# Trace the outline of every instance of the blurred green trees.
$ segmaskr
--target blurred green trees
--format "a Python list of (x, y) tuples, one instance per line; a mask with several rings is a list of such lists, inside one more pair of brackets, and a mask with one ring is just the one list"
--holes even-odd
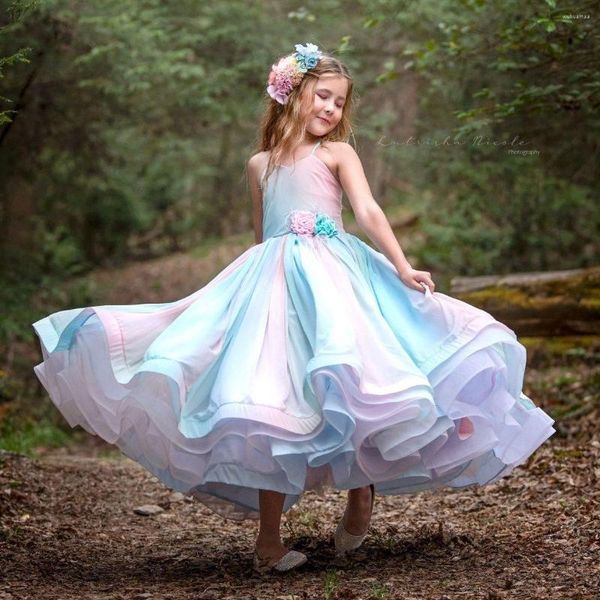
[[(251, 229), (251, 207), (244, 167), (254, 149), (270, 65), (299, 43), (312, 42), (342, 58), (354, 76), (357, 103), (352, 140), (362, 159), (374, 197), (387, 211), (413, 224), (400, 232), (400, 242), (416, 267), (431, 270), (440, 292), (451, 276), (584, 267), (598, 263), (600, 233), (599, 188), (599, 14), (592, 2), (469, 0), (309, 0), (304, 3), (230, 0), (216, 3), (187, 0), (0, 0), (0, 346), (4, 359), (0, 364), (0, 422), (10, 405), (12, 414), (39, 424), (59, 417), (49, 402), (31, 402), (41, 391), (30, 369), (40, 356), (31, 323), (56, 309), (96, 305), (101, 295), (91, 276), (68, 280), (94, 269), (218, 243), (219, 238)], [(0, 438), (17, 449), (29, 446), (38, 436), (10, 437), (20, 427), (5, 420)], [(155, 284), (139, 276), (138, 291)], [(45, 441), (53, 437), (52, 428), (40, 432)], [(181, 290), (169, 289), (171, 299)]]
[(145, 0), (138, 2), (63, 0), (0, 1), (0, 220), (3, 278), (77, 274), (95, 266), (188, 249), (204, 240), (250, 229), (251, 215), (244, 166), (254, 147), (268, 70), (277, 57), (293, 50), (294, 43), (312, 41), (342, 57), (354, 74), (359, 100), (354, 136), (375, 196), (384, 207), (403, 204), (420, 214), (418, 237), (409, 248), (422, 268), (467, 274), (586, 266), (598, 261), (598, 141), (600, 95), (598, 15), (589, 3), (464, 0), (409, 2), (403, 0), (306, 2), (300, 10), (294, 3), (247, 2), (201, 3), (188, 0)]

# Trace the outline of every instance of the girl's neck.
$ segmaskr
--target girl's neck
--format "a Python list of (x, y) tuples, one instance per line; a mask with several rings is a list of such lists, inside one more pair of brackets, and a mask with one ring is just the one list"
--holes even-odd
[(311, 145), (311, 146), (317, 143), (321, 138), (317, 136), (314, 136), (310, 134), (306, 134), (306, 135), (303, 141), (303, 144), (307, 145)]

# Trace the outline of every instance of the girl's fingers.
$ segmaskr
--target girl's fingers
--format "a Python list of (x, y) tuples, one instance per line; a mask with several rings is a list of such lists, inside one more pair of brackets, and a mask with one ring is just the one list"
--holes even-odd
[(435, 288), (435, 285), (431, 279), (428, 279), (427, 282), (418, 282), (420, 286), (420, 288), (416, 288), (416, 289), (420, 289), (422, 291), (426, 291), (425, 287), (428, 287), (431, 292), (433, 292)]

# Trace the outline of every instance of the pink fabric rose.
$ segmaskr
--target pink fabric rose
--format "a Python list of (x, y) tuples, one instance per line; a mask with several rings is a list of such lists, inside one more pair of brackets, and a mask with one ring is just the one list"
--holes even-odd
[(314, 213), (309, 211), (293, 211), (290, 215), (290, 230), (296, 234), (303, 235), (313, 234), (316, 218)]

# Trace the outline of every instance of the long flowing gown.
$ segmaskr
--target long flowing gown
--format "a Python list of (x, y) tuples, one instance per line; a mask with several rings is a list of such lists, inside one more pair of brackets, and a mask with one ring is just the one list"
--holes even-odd
[(342, 227), (342, 186), (315, 152), (318, 142), (308, 155), (289, 166), (278, 166), (263, 184), (263, 242), (250, 247), (202, 288), (180, 300), (159, 304), (109, 305), (61, 310), (32, 324), (40, 339), (43, 361), (33, 369), (55, 405), (73, 428), (77, 425), (115, 445), (172, 489), (192, 495), (225, 518), (258, 518), (258, 489), (276, 490), (285, 494), (284, 512), (297, 503), (305, 490), (348, 489), (374, 483), (377, 494), (400, 494), (447, 486), (453, 488), (492, 483), (522, 464), (554, 432), (552, 419), (522, 392), (527, 352), (512, 330), (481, 309), (439, 292), (413, 290), (402, 282), (388, 259)]

